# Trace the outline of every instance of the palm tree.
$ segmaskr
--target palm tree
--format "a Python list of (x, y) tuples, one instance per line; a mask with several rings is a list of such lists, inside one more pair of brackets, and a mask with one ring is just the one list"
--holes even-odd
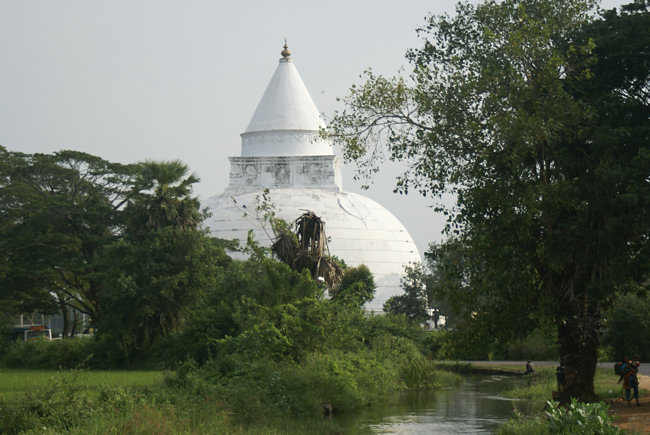
[[(196, 289), (189, 283), (197, 274), (192, 262), (199, 253), (201, 237), (197, 230), (202, 218), (198, 199), (192, 196), (192, 186), (200, 180), (193, 174), (188, 175), (188, 167), (179, 160), (158, 162), (146, 161), (138, 164), (137, 178), (126, 211), (126, 232), (125, 243), (115, 247), (115, 253), (124, 259), (120, 272), (124, 274), (115, 284), (121, 291), (114, 300), (107, 300), (111, 304), (128, 304), (117, 317), (123, 325), (120, 334), (127, 359), (129, 350), (148, 346), (156, 337), (167, 335), (182, 326), (184, 312)], [(129, 311), (122, 319), (118, 317)]]
[(201, 215), (199, 211), (199, 202), (197, 198), (191, 196), (193, 184), (198, 182), (199, 178), (192, 174), (188, 176), (188, 167), (178, 160), (157, 162), (153, 161), (146, 161), (139, 164), (139, 174), (130, 204), (131, 210), (131, 230), (138, 232), (146, 230), (159, 229), (170, 225), (182, 230), (195, 229), (201, 221)]

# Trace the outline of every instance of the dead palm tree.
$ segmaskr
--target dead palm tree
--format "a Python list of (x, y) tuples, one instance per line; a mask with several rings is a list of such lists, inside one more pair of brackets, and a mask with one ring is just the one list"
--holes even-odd
[(325, 223), (313, 211), (307, 211), (294, 221), (294, 234), (288, 233), (283, 233), (276, 235), (276, 239), (271, 248), (274, 255), (281, 261), (287, 264), (294, 270), (308, 269), (314, 279), (322, 278), (329, 288), (334, 288), (340, 281), (344, 269), (330, 256), (326, 254), (327, 246), (327, 239), (325, 233)]

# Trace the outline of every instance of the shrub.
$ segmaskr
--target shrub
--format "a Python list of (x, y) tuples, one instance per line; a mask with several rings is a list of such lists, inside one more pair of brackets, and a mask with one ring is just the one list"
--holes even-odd
[(547, 419), (548, 427), (551, 433), (558, 434), (599, 434), (603, 435), (616, 434), (620, 434), (621, 430), (617, 427), (613, 425), (613, 417), (608, 414), (609, 405), (603, 402), (591, 403), (579, 403), (576, 399), (572, 399), (571, 403), (565, 408), (560, 407), (559, 403), (554, 401), (547, 402), (548, 408), (545, 412)]
[(94, 409), (90, 400), (78, 387), (67, 381), (72, 374), (68, 374), (53, 379), (46, 385), (28, 392), (18, 400), (11, 402), (0, 401), (0, 433), (16, 433), (29, 430), (36, 430), (40, 431), (53, 430), (57, 432), (67, 431), (92, 416)]
[(569, 435), (595, 434), (604, 435), (614, 435), (624, 433), (613, 424), (613, 418), (608, 412), (609, 405), (603, 402), (593, 403), (579, 403), (575, 399), (565, 408), (560, 406), (558, 402), (553, 401), (547, 402), (547, 409), (542, 416), (527, 417), (518, 412), (497, 430), (498, 435), (516, 435), (524, 433), (534, 435), (538, 434)]
[(44, 341), (40, 340), (24, 342), (19, 341), (8, 346), (1, 360), (2, 365), (9, 368), (57, 369), (61, 368), (66, 369), (70, 369), (91, 366), (94, 362), (93, 354), (94, 356), (95, 345), (92, 338), (80, 337), (79, 338), (49, 341)]

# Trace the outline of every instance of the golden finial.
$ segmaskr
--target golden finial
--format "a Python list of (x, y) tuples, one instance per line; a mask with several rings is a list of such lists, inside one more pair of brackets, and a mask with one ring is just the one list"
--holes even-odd
[(291, 54), (292, 53), (288, 50), (287, 41), (285, 37), (285, 42), (283, 48), (284, 48), (281, 53), (282, 57), (285, 59), (289, 59)]

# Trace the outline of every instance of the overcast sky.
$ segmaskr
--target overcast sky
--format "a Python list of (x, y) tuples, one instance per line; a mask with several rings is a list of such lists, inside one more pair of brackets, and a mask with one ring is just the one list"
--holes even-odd
[[(240, 134), (245, 130), (277, 65), (285, 36), (297, 68), (320, 111), (328, 118), (339, 105), (336, 101), (367, 67), (390, 76), (405, 64), (405, 49), (420, 46), (415, 31), (427, 14), (453, 13), (455, 0), (338, 0), (322, 1), (114, 0), (108, 1), (0, 0), (0, 144), (13, 151), (50, 153), (62, 149), (80, 150), (109, 160), (127, 163), (143, 160), (182, 160), (202, 179), (195, 191), (202, 199), (221, 193), (228, 183), (229, 157), (241, 154)], [(349, 167), (344, 171), (344, 191), (360, 192), (378, 201), (404, 222), (422, 254), (430, 242), (440, 240), (444, 219), (431, 211), (431, 202), (413, 193), (406, 197), (392, 194), (396, 170), (381, 171), (370, 190), (362, 192)], [(601, 5), (608, 8), (627, 2), (609, 0)]]

